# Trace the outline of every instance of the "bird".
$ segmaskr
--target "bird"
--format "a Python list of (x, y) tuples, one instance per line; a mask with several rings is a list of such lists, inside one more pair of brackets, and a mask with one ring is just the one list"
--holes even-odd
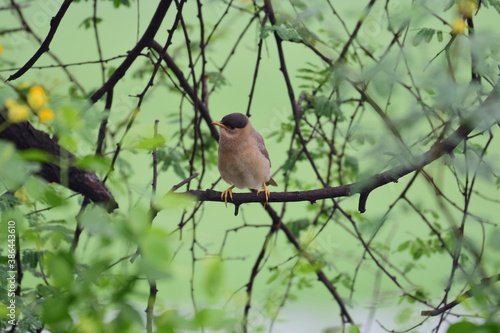
[(227, 200), (228, 194), (233, 202), (232, 191), (235, 187), (242, 189), (247, 188), (258, 190), (257, 196), (263, 191), (265, 195), (265, 205), (268, 204), (268, 200), (270, 196), (270, 192), (266, 185), (279, 186), (271, 176), (271, 162), (262, 135), (254, 129), (248, 117), (241, 113), (232, 113), (223, 117), (221, 121), (212, 122), (212, 124), (220, 127), (220, 132), (218, 154), (218, 169), (223, 180), (231, 185), (228, 189), (222, 192), (220, 200), (224, 201), (227, 209)]

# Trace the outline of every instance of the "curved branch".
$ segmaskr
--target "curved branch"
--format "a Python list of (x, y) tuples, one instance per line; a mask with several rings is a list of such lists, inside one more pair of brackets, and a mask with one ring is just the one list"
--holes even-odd
[(56, 15), (51, 19), (50, 24), (50, 29), (45, 39), (41, 44), (39, 48), (35, 53), (18, 71), (8, 77), (7, 81), (11, 81), (16, 79), (20, 77), (28, 71), (45, 52), (49, 51), (49, 47), (52, 40), (55, 34), (62, 19), (73, 0), (65, 0)]

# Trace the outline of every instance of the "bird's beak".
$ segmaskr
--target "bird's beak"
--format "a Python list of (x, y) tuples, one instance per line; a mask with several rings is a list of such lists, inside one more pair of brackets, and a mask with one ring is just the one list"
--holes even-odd
[(220, 122), (216, 121), (214, 122), (212, 122), (212, 124), (220, 127), (225, 129), (229, 131), (230, 129), (226, 126)]

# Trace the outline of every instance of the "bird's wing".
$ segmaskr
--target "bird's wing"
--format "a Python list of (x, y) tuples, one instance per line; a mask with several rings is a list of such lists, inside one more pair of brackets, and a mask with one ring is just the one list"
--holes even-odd
[[(256, 131), (254, 131), (253, 135), (257, 143), (257, 146), (261, 153), (270, 161), (269, 155), (267, 150), (265, 146), (264, 140), (261, 134)], [(271, 162), (270, 163), (271, 165)]]
[[(271, 163), (268, 152), (265, 146), (264, 141), (264, 140), (261, 134), (256, 131), (254, 131), (253, 135), (257, 143), (257, 146), (261, 153), (269, 160), (270, 165), (271, 167)], [(265, 184), (267, 185), (278, 186), (277, 182), (273, 179), (272, 178)]]

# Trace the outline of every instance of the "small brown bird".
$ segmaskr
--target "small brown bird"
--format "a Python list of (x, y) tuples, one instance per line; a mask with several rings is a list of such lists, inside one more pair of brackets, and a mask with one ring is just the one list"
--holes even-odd
[[(254, 129), (246, 115), (239, 113), (231, 113), (222, 118), (220, 122), (211, 123), (220, 127), (220, 133), (218, 155), (218, 166), (222, 179), (233, 186), (221, 193), (221, 200), (224, 200), (227, 208), (227, 199), (228, 193), (232, 201), (232, 191), (234, 187), (256, 189), (258, 194), (264, 191), (267, 205), (270, 193), (266, 185), (278, 185), (271, 177), (271, 164), (268, 153), (266, 149), (262, 135)], [(264, 189), (260, 189), (263, 185)]]

